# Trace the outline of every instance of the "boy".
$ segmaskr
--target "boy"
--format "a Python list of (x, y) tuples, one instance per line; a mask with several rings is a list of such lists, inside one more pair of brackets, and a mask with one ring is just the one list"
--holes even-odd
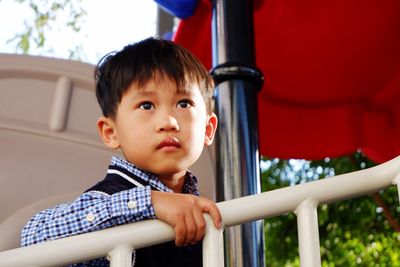
[[(106, 178), (89, 189), (73, 202), (40, 212), (29, 221), (22, 231), (22, 246), (102, 229), (146, 219), (157, 218), (175, 227), (175, 244), (171, 242), (138, 250), (134, 253), (135, 266), (201, 266), (201, 241), (205, 228), (205, 223), (202, 212), (210, 213), (216, 227), (221, 226), (221, 217), (215, 203), (198, 195), (196, 177), (187, 170), (199, 157), (204, 147), (212, 143), (217, 126), (217, 117), (211, 110), (213, 82), (205, 68), (186, 50), (169, 41), (150, 38), (135, 44), (126, 46), (123, 50), (106, 56), (98, 65), (95, 71), (96, 85), (96, 95), (103, 113), (97, 124), (100, 136), (108, 148), (120, 149), (126, 160), (113, 156)], [(84, 264), (100, 266), (109, 264), (104, 258)]]

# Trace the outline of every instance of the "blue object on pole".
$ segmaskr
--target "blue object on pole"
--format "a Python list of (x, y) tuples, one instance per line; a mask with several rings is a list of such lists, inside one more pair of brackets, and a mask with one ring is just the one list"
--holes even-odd
[(184, 19), (189, 17), (193, 15), (196, 8), (199, 0), (154, 0), (156, 3), (166, 11), (171, 14), (179, 18)]

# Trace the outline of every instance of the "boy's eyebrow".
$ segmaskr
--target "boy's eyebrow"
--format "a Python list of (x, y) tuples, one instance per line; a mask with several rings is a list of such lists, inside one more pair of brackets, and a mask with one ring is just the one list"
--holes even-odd
[(158, 94), (154, 90), (150, 91), (141, 89), (137, 89), (137, 91), (136, 89), (134, 95), (139, 95), (150, 96)]
[[(154, 96), (158, 94), (158, 91), (156, 90), (152, 90), (136, 89), (135, 92), (134, 96), (138, 95), (143, 96)], [(191, 90), (179, 90), (174, 93), (175, 94), (179, 96), (191, 96), (193, 95), (193, 91)]]
[(182, 91), (178, 91), (177, 90), (176, 95), (183, 96), (192, 96), (193, 94), (192, 90), (185, 90), (187, 91), (180, 90)]

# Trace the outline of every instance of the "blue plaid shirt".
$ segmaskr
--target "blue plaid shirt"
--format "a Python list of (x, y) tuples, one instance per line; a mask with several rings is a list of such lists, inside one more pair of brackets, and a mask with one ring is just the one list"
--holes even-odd
[[(57, 206), (40, 212), (32, 217), (25, 226), (22, 231), (21, 245), (26, 246), (46, 241), (53, 240), (79, 234), (100, 230), (118, 225), (130, 223), (146, 219), (156, 218), (154, 210), (151, 201), (151, 188), (165, 192), (173, 192), (152, 173), (142, 170), (130, 163), (118, 157), (113, 157), (107, 173), (120, 176), (137, 187), (110, 195), (103, 192), (90, 190), (78, 197), (75, 201)], [(197, 179), (192, 173), (187, 172), (182, 192), (190, 194), (199, 195), (197, 187)], [(119, 172), (115, 167), (124, 170)], [(143, 187), (142, 183), (148, 185)]]

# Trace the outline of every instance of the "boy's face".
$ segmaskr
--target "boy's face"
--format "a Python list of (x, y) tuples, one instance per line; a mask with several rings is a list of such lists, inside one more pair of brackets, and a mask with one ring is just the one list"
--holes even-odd
[(160, 177), (171, 178), (184, 175), (188, 167), (192, 165), (199, 157), (205, 145), (211, 145), (217, 125), (217, 119), (215, 113), (207, 114), (205, 103), (197, 85), (193, 84), (189, 93), (177, 92), (176, 84), (168, 79), (159, 78), (151, 81), (139, 88), (136, 84), (132, 84), (128, 90), (123, 96), (117, 110), (116, 119), (100, 118), (98, 122), (100, 133), (106, 145), (113, 149), (120, 148), (128, 161), (143, 169), (159, 175)]

